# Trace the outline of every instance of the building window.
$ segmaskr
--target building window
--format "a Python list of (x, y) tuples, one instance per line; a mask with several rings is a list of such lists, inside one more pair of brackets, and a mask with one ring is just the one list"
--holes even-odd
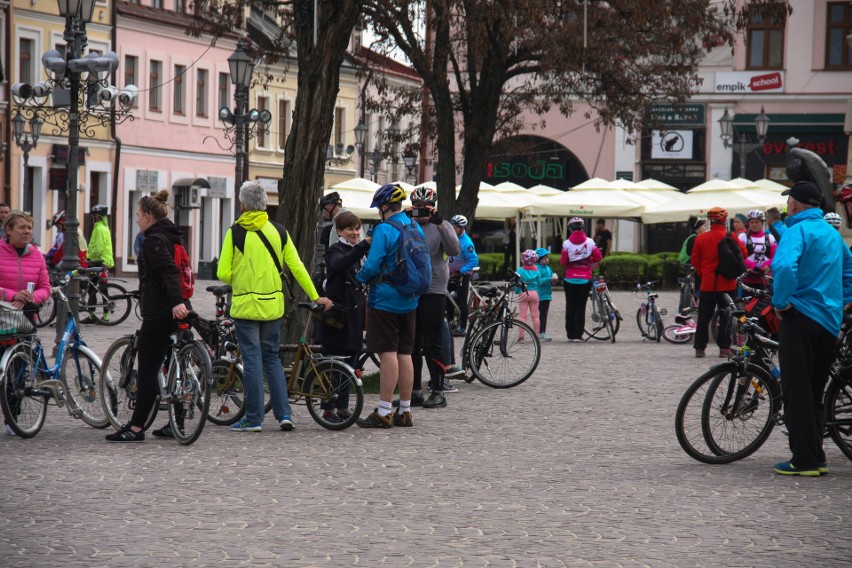
[(185, 114), (186, 85), (185, 78), (186, 67), (182, 65), (175, 65), (174, 70), (174, 99), (173, 110), (175, 114)]
[(219, 109), (229, 107), (229, 85), (230, 77), (228, 73), (218, 73), (218, 105)]
[(154, 8), (158, 9), (162, 9), (162, 0), (151, 0), (151, 7)]
[(825, 69), (836, 69), (847, 70), (852, 69), (852, 47), (847, 44), (846, 37), (852, 33), (852, 2), (834, 2), (827, 5), (827, 26), (826, 41), (827, 39)]
[(151, 60), (149, 74), (149, 110), (156, 111), (161, 111), (161, 96), (162, 86), (161, 82), (162, 68), (162, 62), (153, 60)]
[(175, 12), (180, 13), (184, 13), (185, 11), (185, 0), (175, 0), (174, 9)]
[(126, 55), (124, 65), (124, 86), (133, 85), (138, 85), (137, 78), (137, 73), (138, 57), (134, 56)]
[[(258, 148), (268, 148), (268, 143), (266, 127), (263, 123), (259, 122), (257, 124), (257, 135), (256, 139)], [(257, 111), (268, 110), (268, 97), (258, 97), (258, 102)]]
[(278, 100), (278, 148), (283, 151), (285, 149), (288, 130), (288, 126), (290, 118), (290, 103), (286, 100)]
[(333, 142), (335, 150), (343, 145), (344, 113), (342, 108), (338, 107), (335, 108), (334, 121)]
[(208, 117), (208, 99), (207, 95), (208, 81), (208, 71), (200, 68), (197, 72), (196, 101), (196, 115), (200, 117)]
[(747, 47), (747, 68), (752, 69), (779, 69), (783, 68), (785, 19), (778, 15), (765, 16), (762, 10), (758, 7), (750, 7)]
[(34, 70), (34, 40), (27, 38), (20, 38), (19, 42), (18, 81), (24, 83), (33, 84)]

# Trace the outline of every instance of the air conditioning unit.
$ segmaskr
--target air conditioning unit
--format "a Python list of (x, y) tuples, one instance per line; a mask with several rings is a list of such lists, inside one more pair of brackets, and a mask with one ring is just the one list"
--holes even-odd
[(180, 188), (178, 195), (178, 207), (183, 208), (200, 208), (201, 202), (200, 188), (197, 186), (187, 186)]

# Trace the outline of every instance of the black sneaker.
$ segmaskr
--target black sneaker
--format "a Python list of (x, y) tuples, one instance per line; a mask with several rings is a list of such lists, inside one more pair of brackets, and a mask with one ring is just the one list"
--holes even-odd
[(429, 409), (436, 408), (443, 408), (447, 406), (446, 398), (439, 392), (435, 391), (436, 392), (432, 392), (428, 399), (423, 403), (423, 408)]
[(359, 418), (356, 423), (359, 427), (366, 428), (376, 428), (389, 429), (393, 427), (393, 418), (391, 414), (389, 414), (383, 417), (378, 414), (378, 409), (375, 409), (368, 417), (363, 419)]
[(407, 412), (401, 414), (398, 412), (393, 412), (393, 425), (396, 427), (412, 427), (413, 423), (412, 416), (410, 412), (406, 411)]
[(175, 438), (169, 424), (166, 424), (165, 426), (157, 430), (152, 431), (152, 435), (156, 438), (161, 439), (166, 439)]
[[(423, 406), (424, 402), (424, 398), (421, 393), (420, 395), (412, 394), (411, 402), (410, 407), (419, 407)], [(399, 398), (392, 401), (392, 407), (399, 407)]]
[(105, 439), (109, 442), (127, 443), (130, 442), (143, 442), (145, 438), (144, 432), (136, 432), (132, 431), (130, 425), (125, 425), (117, 432), (105, 436)]

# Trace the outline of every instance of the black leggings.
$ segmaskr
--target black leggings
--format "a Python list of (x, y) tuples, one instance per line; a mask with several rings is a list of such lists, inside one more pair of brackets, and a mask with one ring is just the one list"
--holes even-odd
[(158, 372), (162, 369), (169, 346), (169, 337), (176, 329), (176, 320), (169, 319), (143, 320), (137, 339), (137, 399), (133, 414), (130, 421), (130, 425), (144, 428), (145, 424), (159, 392), (159, 386), (157, 380)]
[(551, 300), (540, 300), (539, 305), (540, 334), (544, 334), (546, 332), (547, 324), (547, 319)]
[(443, 391), (444, 370), (437, 362), (445, 363), (441, 338), (442, 321), (445, 313), (445, 296), (441, 294), (429, 294), (420, 296), (416, 314), (416, 321), (415, 344), (413, 353), (414, 373), (414, 390), (422, 390), (422, 355), (426, 357), (426, 362), (430, 377), (429, 387), (433, 391)]
[(565, 326), (568, 339), (582, 339), (585, 322), (585, 313), (588, 296), (591, 285), (591, 281), (581, 284), (572, 284), (565, 281), (564, 288), (566, 301), (565, 314), (566, 322)]

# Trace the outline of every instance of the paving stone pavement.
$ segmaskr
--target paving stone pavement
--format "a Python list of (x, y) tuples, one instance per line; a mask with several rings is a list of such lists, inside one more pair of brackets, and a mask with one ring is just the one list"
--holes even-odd
[[(102, 439), (107, 431), (92, 429), (51, 405), (44, 429), (30, 441), (0, 435), (0, 565), (9, 567), (176, 566), (438, 566), (442, 567), (679, 566), (849, 566), (852, 542), (848, 537), (852, 507), (852, 464), (831, 444), (827, 450), (832, 475), (809, 480), (773, 475), (771, 464), (788, 457), (785, 437), (777, 430), (756, 454), (732, 465), (710, 466), (693, 461), (678, 447), (673, 428), (674, 411), (684, 389), (718, 359), (696, 360), (690, 347), (642, 342), (633, 317), (641, 299), (624, 291), (614, 295), (625, 316), (616, 343), (567, 344), (563, 331), (563, 297), (555, 293), (548, 333), (556, 339), (543, 345), (542, 361), (533, 377), (515, 389), (493, 390), (480, 383), (462, 383), (444, 410), (415, 409), (413, 429), (326, 431), (313, 422), (303, 407), (295, 407), (296, 431), (280, 432), (270, 416), (262, 433), (235, 433), (208, 423), (199, 441), (191, 447), (149, 438), (143, 444), (109, 445)], [(139, 323), (132, 317), (118, 328), (85, 326), (83, 335), (100, 356), (112, 340)], [(196, 305), (202, 314), (212, 315), (212, 305), (199, 282)], [(660, 304), (674, 311), (677, 295), (663, 291)], [(365, 411), (375, 406), (378, 397), (369, 394)]]

